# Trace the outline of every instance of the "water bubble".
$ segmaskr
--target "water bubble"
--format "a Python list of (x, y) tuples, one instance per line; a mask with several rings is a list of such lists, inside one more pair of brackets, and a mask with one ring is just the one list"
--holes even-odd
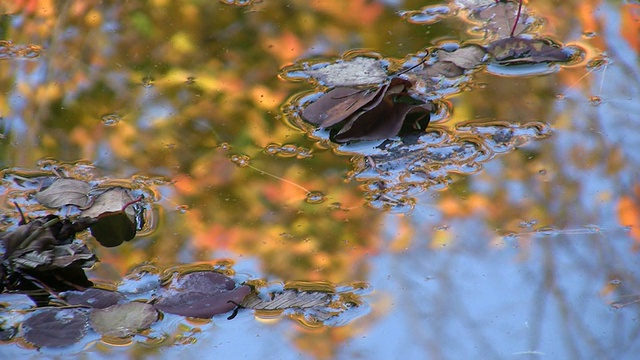
[(264, 152), (271, 155), (275, 155), (279, 153), (280, 151), (280, 145), (273, 143), (271, 143), (264, 148)]
[(566, 96), (564, 95), (566, 94), (558, 94), (555, 96), (557, 100), (564, 100)]
[(586, 38), (592, 38), (598, 35), (597, 34), (596, 32), (584, 32), (582, 35)]
[(317, 191), (311, 191), (306, 194), (306, 202), (312, 204), (318, 204), (324, 202), (326, 199), (325, 195), (321, 192)]
[(231, 150), (231, 145), (225, 142), (224, 142), (219, 145), (219, 148), (226, 151)]
[(111, 126), (115, 125), (121, 121), (122, 117), (120, 115), (113, 113), (115, 114), (106, 114), (102, 116), (102, 122), (104, 125)]
[(546, 175), (547, 173), (546, 169), (542, 169), (540, 170), (539, 170), (538, 174), (541, 175)]
[(237, 166), (241, 167), (245, 167), (249, 166), (250, 162), (250, 157), (245, 155), (232, 155), (230, 158), (232, 162), (234, 162)]
[(297, 152), (298, 152), (298, 148), (296, 145), (290, 144), (284, 144), (280, 149), (280, 156), (287, 157), (291, 157), (296, 156)]
[(612, 285), (621, 285), (622, 283), (622, 281), (618, 279), (614, 279), (609, 282)]
[(591, 96), (589, 99), (589, 101), (590, 105), (595, 106), (596, 106), (600, 105), (603, 101), (603, 99), (599, 96)]
[(192, 76), (189, 76), (185, 82), (187, 85), (191, 85), (195, 83), (195, 80), (196, 78)]
[(304, 147), (298, 147), (297, 152), (297, 157), (298, 159), (309, 158), (313, 156), (312, 154), (312, 150)]

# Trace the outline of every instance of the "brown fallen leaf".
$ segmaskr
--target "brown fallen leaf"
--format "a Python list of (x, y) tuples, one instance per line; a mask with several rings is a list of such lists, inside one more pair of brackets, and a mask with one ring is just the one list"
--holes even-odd
[(534, 64), (546, 62), (565, 62), (571, 60), (572, 56), (571, 52), (562, 47), (561, 45), (547, 39), (529, 39), (513, 37), (502, 39), (492, 42), (487, 46), (487, 50), (493, 57), (495, 62), (501, 65), (530, 64)]
[(341, 87), (333, 89), (308, 106), (302, 113), (304, 119), (323, 128), (329, 128), (337, 130), (333, 138), (335, 142), (344, 142), (358, 140), (373, 140), (389, 138), (398, 135), (409, 113), (416, 112), (420, 113), (417, 120), (424, 120), (423, 127), (427, 125), (429, 118), (429, 112), (433, 110), (433, 104), (427, 104), (410, 96), (407, 91), (413, 84), (409, 81), (395, 76), (388, 82), (375, 89), (362, 89), (351, 87)]

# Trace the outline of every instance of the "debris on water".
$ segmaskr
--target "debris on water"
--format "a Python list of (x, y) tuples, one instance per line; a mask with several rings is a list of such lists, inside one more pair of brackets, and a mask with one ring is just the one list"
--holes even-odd
[(306, 202), (312, 204), (318, 204), (324, 202), (326, 199), (325, 195), (321, 192), (317, 191), (311, 191), (306, 194)]
[(436, 23), (443, 19), (454, 15), (455, 13), (453, 9), (449, 6), (445, 5), (434, 5), (430, 6), (426, 6), (419, 10), (415, 11), (404, 11), (399, 13), (400, 16), (408, 22), (413, 24), (426, 25), (431, 25)]
[(102, 116), (102, 122), (104, 125), (111, 126), (118, 124), (122, 119), (122, 118), (123, 117), (118, 114), (114, 113), (110, 114), (106, 114)]
[(590, 105), (595, 106), (601, 105), (603, 101), (603, 99), (599, 96), (590, 96), (588, 100)]
[(235, 154), (230, 156), (230, 160), (234, 163), (239, 167), (246, 167), (250, 165), (250, 157), (246, 155), (239, 155)]

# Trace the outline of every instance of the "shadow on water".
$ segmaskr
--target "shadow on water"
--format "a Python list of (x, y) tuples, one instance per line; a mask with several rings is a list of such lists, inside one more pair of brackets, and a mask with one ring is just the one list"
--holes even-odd
[(143, 357), (199, 356), (301, 358), (512, 358), (633, 359), (640, 350), (638, 252), (640, 248), (640, 100), (640, 4), (634, 1), (529, 1), (517, 18), (518, 2), (461, 0), (447, 3), (392, 2), (166, 1), (121, 4), (40, 0), (0, 4), (0, 116), (0, 228), (2, 237), (0, 355), (13, 356), (69, 355)]

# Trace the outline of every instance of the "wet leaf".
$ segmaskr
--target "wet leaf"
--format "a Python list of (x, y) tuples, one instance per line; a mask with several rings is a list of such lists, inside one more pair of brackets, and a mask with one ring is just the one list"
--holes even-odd
[(120, 187), (115, 187), (108, 190), (98, 196), (90, 208), (82, 212), (80, 216), (92, 218), (96, 220), (89, 228), (92, 234), (100, 244), (106, 247), (114, 247), (119, 245), (134, 238), (136, 233), (135, 211), (131, 206), (125, 207), (134, 201), (128, 190)]
[(434, 77), (443, 76), (449, 78), (460, 76), (464, 74), (464, 69), (451, 62), (447, 61), (438, 61), (431, 65), (425, 66), (424, 71), (425, 75), (429, 77)]
[(124, 295), (115, 291), (111, 291), (95, 288), (90, 288), (83, 291), (68, 291), (61, 294), (67, 303), (71, 305), (84, 305), (99, 309), (103, 309), (116, 304), (121, 300), (124, 299)]
[(351, 60), (339, 62), (331, 64), (319, 69), (309, 70), (303, 71), (308, 75), (315, 78), (325, 85), (332, 87), (350, 86), (380, 84), (386, 80), (387, 74), (383, 68), (380, 60), (364, 57), (357, 57)]
[(237, 306), (233, 303), (240, 304), (251, 289), (245, 285), (237, 287), (233, 280), (219, 273), (213, 272), (194, 272), (175, 278), (167, 289), (161, 293), (155, 305), (156, 308), (162, 311), (183, 316), (201, 318), (210, 318), (215, 315), (231, 311)]
[(155, 308), (150, 304), (139, 302), (131, 302), (126, 304), (114, 305), (104, 309), (95, 309), (90, 312), (90, 323), (93, 329), (102, 335), (122, 338), (130, 336), (150, 327), (158, 318), (158, 314)]
[(441, 49), (436, 51), (438, 62), (450, 62), (463, 69), (471, 69), (481, 64), (487, 52), (484, 48), (476, 45), (469, 45), (457, 49), (451, 52), (446, 51)]
[(28, 318), (22, 324), (22, 329), (25, 340), (39, 347), (63, 347), (71, 345), (77, 342), (85, 336), (87, 329), (87, 315), (86, 311), (79, 309), (47, 309), (36, 312)]
[(65, 178), (58, 178), (49, 187), (35, 194), (36, 200), (41, 204), (47, 207), (54, 208), (58, 208), (67, 205), (74, 205), (79, 207), (83, 207), (87, 206), (89, 202), (89, 198), (87, 194), (91, 186), (87, 183), (80, 180)]
[(556, 44), (549, 40), (543, 39), (506, 38), (490, 43), (487, 49), (497, 63), (502, 65), (521, 64), (532, 64), (546, 62), (565, 62), (570, 60), (572, 56), (570, 52), (565, 50), (561, 45)]

